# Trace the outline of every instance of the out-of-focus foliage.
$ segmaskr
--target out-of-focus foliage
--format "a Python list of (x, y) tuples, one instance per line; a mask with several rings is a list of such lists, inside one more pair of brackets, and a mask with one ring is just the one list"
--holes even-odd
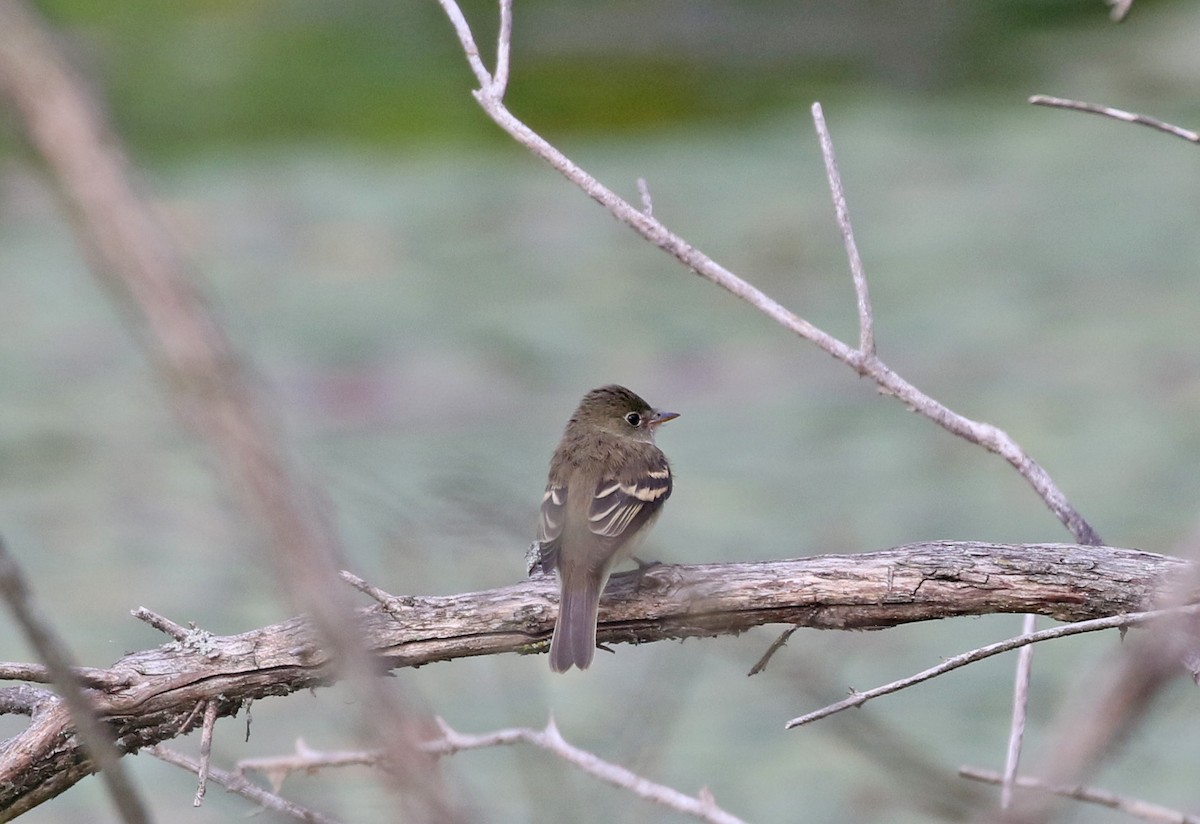
[[(595, 133), (696, 122), (735, 122), (747, 116), (877, 85), (907, 92), (1005, 86), (1036, 73), (1042, 63), (1022, 48), (1028, 34), (1110, 25), (1090, 4), (1064, 2), (896, 3), (691, 2), (687, 0), (560, 2), (517, 2), (512, 99), (516, 111), (537, 111), (543, 128)], [(160, 153), (249, 142), (339, 140), (387, 145), (431, 142), (458, 144), (501, 139), (481, 121), (463, 86), (472, 81), (446, 19), (434, 0), (370, 0), (342, 3), (319, 0), (135, 0), (113, 4), (82, 0), (39, 0), (39, 5), (75, 44), (80, 64), (103, 84), (123, 133), (140, 151)], [(491, 52), (497, 4), (473, 0), (463, 4), (486, 56)]]

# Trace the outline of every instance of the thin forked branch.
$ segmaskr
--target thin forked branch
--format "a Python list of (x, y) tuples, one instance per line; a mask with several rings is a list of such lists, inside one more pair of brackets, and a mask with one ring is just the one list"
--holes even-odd
[[(300, 805), (258, 786), (237, 772), (224, 770), (209, 766), (207, 775), (207, 779), (219, 784), (227, 790), (242, 796), (264, 808), (308, 824), (343, 824), (340, 820)], [(202, 768), (200, 763), (181, 753), (160, 745), (154, 747), (150, 752), (159, 759), (199, 775)]]
[[(473, 94), (490, 118), (518, 142), (537, 155), (608, 210), (615, 218), (704, 278), (744, 300), (787, 329), (874, 381), (880, 389), (950, 432), (1001, 456), (1020, 473), (1079, 543), (1095, 545), (1102, 543), (1099, 535), (1078, 512), (1046, 472), (1006, 432), (990, 424), (973, 420), (953, 411), (903, 379), (873, 353), (849, 345), (803, 319), (742, 278), (729, 271), (670, 230), (656, 218), (619, 197), (512, 114), (503, 103), (504, 87), (489, 73), (481, 60), (470, 28), (455, 0), (439, 0), (459, 39), (470, 66), (481, 86)], [(508, 66), (511, 32), (502, 25), (498, 49), (497, 66)], [(501, 0), (501, 17), (511, 13), (509, 0)], [(861, 300), (865, 294), (865, 290), (859, 293), (862, 311), (870, 306)]]
[(712, 824), (744, 824), (743, 820), (718, 807), (711, 793), (705, 788), (695, 797), (687, 795), (674, 789), (651, 781), (621, 766), (605, 761), (594, 754), (571, 745), (562, 736), (552, 718), (542, 731), (526, 728), (504, 729), (481, 735), (468, 735), (456, 732), (439, 718), (442, 735), (441, 739), (429, 742), (425, 746), (426, 751), (438, 755), (449, 755), (460, 751), (521, 743), (527, 743), (542, 748), (598, 779), (613, 786), (627, 790), (645, 799)]
[[(742, 821), (717, 807), (709, 792), (692, 797), (651, 781), (566, 742), (552, 719), (544, 730), (521, 728), (504, 729), (478, 735), (458, 733), (439, 717), (438, 722), (442, 735), (423, 744), (423, 750), (434, 756), (448, 756), (462, 751), (522, 743), (532, 744), (547, 751), (598, 779), (675, 810), (715, 824), (732, 824)], [(277, 793), (287, 776), (299, 772), (311, 773), (320, 769), (354, 766), (386, 767), (386, 754), (383, 750), (319, 751), (308, 747), (303, 740), (297, 740), (294, 753), (288, 755), (240, 760), (237, 771), (242, 774), (252, 771), (264, 774)]]
[(862, 692), (856, 692), (847, 698), (788, 721), (784, 727), (788, 729), (804, 725), (848, 709), (858, 707), (875, 698), (902, 690), (980, 660), (1032, 644), (1078, 634), (1141, 624), (1168, 617), (1200, 612), (1200, 605), (1189, 606), (1132, 613), (1082, 621), (1023, 635), (992, 644), (946, 659), (941, 664), (905, 678)]

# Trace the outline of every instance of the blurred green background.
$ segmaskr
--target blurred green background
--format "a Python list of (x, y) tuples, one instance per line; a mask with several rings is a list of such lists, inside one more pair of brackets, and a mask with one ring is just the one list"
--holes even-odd
[[(840, 365), (652, 249), (500, 133), (479, 111), (458, 42), (435, 2), (45, 0), (38, 4), (106, 100), (163, 213), (205, 279), (210, 298), (273, 401), (279, 430), (337, 518), (351, 567), (395, 594), (451, 593), (500, 586), (520, 578), (551, 449), (580, 394), (614, 380), (683, 415), (658, 439), (676, 467), (677, 489), (644, 554), (667, 561), (704, 562), (866, 551), (923, 539), (1063, 541), (1070, 537), (1005, 463), (911, 415)], [(646, 177), (657, 217), (801, 315), (847, 341), (857, 338), (853, 295), (807, 107), (821, 99), (833, 133), (875, 305), (880, 353), (897, 371), (959, 412), (1002, 426), (1042, 463), (1109, 544), (1186, 552), (1198, 528), (1200, 405), (1198, 183), (1195, 147), (1141, 128), (1027, 105), (1027, 95), (1044, 92), (1141, 110), (1194, 129), (1200, 122), (1200, 9), (1189, 3), (1137, 3), (1125, 25), (1109, 23), (1102, 3), (523, 2), (516, 5), (510, 107), (585, 168), (630, 200)], [(90, 275), (12, 113), (0, 110), (0, 530), (83, 663), (99, 666), (163, 640), (127, 615), (139, 604), (223, 634), (288, 617), (238, 505), (205, 449), (179, 425), (124, 319)], [(1007, 733), (1013, 658), (999, 658), (811, 727), (784, 733), (787, 718), (1020, 630), (1019, 617), (997, 616), (868, 633), (798, 632), (764, 676), (744, 677), (780, 628), (728, 638), (618, 648), (585, 674), (551, 678), (544, 657), (499, 656), (397, 672), (396, 689), (463, 732), (544, 723), (551, 712), (570, 741), (689, 793), (707, 785), (725, 808), (752, 821), (897, 822), (951, 820), (969, 787), (952, 775), (960, 763), (1000, 767)], [(537, 751), (518, 749), (462, 754), (445, 762), (449, 786), (485, 821), (682, 821), (593, 781)], [(1096, 783), (1193, 812), (1200, 808), (1197, 691), (1181, 681)], [(217, 725), (217, 762), (289, 750), (296, 736), (321, 749), (354, 746), (355, 705), (339, 688), (257, 703), (249, 744), (240, 720)], [(1080, 698), (1118, 644), (1113, 634), (1044, 646), (1036, 657), (1027, 764), (1035, 769), (1059, 708)], [(128, 760), (162, 822), (239, 820), (251, 806), (214, 789), (197, 812), (188, 775), (144, 756)], [(392, 806), (363, 773), (289, 778), (287, 793), (354, 822), (394, 821)], [(113, 820), (92, 778), (22, 820), (47, 823)], [(490, 57), (496, 8), (474, 0), (463, 7)], [(5, 623), (0, 658), (27, 661), (31, 653)], [(1114, 813), (1069, 809), (1062, 821), (1120, 821)]]

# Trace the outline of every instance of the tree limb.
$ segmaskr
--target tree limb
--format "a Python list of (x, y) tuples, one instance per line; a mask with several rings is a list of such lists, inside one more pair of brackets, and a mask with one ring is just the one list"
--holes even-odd
[[(821, 629), (870, 629), (948, 617), (994, 613), (1036, 613), (1068, 622), (1138, 611), (1189, 566), (1181, 559), (1129, 549), (1062, 544), (1005, 545), (976, 542), (929, 542), (858, 555), (829, 555), (777, 561), (684, 566), (664, 565), (613, 579), (602, 602), (598, 639), (605, 643), (635, 643), (739, 633), (762, 624), (781, 623)], [(297, 618), (234, 636), (206, 636), (203, 646), (177, 641), (122, 657), (87, 693), (124, 754), (183, 735), (202, 720), (195, 708), (199, 702), (215, 702), (219, 717), (235, 715), (244, 702), (327, 684), (334, 678), (329, 659), (304, 619)], [(539, 576), (504, 588), (446, 596), (397, 597), (356, 611), (359, 635), (383, 668), (413, 667), (467, 656), (543, 651), (553, 626), (558, 590), (553, 576)], [(0, 706), (32, 710), (32, 722), (23, 732), (0, 745), (0, 823), (60, 793), (93, 770), (71, 728), (69, 715), (59, 700), (7, 701), (0, 689)]]

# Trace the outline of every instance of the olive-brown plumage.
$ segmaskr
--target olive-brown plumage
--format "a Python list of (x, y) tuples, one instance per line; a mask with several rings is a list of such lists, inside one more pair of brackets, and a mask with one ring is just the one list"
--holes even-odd
[(543, 567), (557, 569), (560, 579), (560, 609), (550, 646), (550, 666), (554, 672), (564, 672), (574, 665), (584, 670), (591, 663), (596, 645), (596, 627), (600, 595), (615, 565), (631, 556), (656, 519), (673, 488), (668, 461), (654, 443), (655, 428), (679, 415), (654, 409), (635, 393), (621, 386), (611, 385), (589, 391), (572, 415), (550, 463), (549, 478), (543, 498), (538, 533)]

